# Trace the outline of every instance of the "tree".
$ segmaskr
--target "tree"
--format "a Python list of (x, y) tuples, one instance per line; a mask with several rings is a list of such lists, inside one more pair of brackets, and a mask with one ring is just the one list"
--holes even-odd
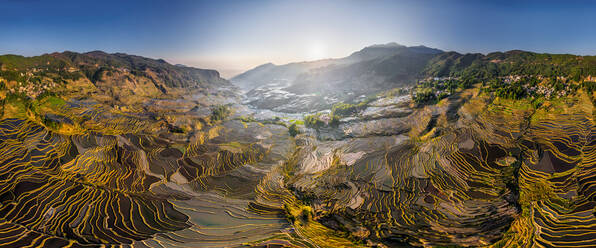
[(288, 129), (289, 133), (292, 137), (295, 137), (298, 133), (299, 135), (299, 131), (296, 124), (294, 123), (290, 125)]

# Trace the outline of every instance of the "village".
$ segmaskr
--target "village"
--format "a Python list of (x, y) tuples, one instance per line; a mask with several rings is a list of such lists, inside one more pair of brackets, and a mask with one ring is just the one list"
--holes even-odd
[(533, 98), (542, 97), (549, 98), (558, 97), (556, 98), (564, 97), (575, 92), (578, 88), (594, 84), (596, 78), (590, 75), (580, 80), (579, 82), (571, 80), (567, 77), (563, 76), (551, 77), (545, 77), (541, 75), (534, 76), (524, 75), (509, 75), (486, 80), (482, 81), (478, 80), (463, 79), (460, 77), (429, 77), (419, 81), (411, 92), (413, 100), (419, 104), (434, 103), (455, 93), (459, 89), (463, 89), (471, 87), (474, 83), (482, 83), (484, 92), (492, 92), (499, 97), (517, 99), (528, 97)]

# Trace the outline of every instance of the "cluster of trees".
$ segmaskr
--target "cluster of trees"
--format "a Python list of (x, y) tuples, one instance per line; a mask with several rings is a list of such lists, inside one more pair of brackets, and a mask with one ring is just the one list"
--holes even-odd
[(53, 129), (59, 129), (62, 125), (61, 123), (56, 121), (52, 119), (47, 117), (46, 115), (43, 115), (41, 116), (42, 122), (46, 127)]
[(357, 114), (367, 108), (368, 104), (376, 98), (374, 97), (370, 97), (362, 101), (354, 104), (341, 102), (333, 105), (331, 109), (331, 112), (324, 117), (324, 114), (318, 113), (312, 115), (308, 115), (304, 117), (305, 127), (319, 128), (325, 125), (325, 121), (321, 120), (321, 118), (329, 118), (327, 125), (332, 126), (338, 126), (340, 118), (350, 116)]
[(532, 87), (537, 85), (539, 81), (536, 77), (532, 77), (528, 78), (523, 78), (517, 81), (511, 82), (510, 83), (504, 82), (504, 79), (500, 78), (493, 78), (484, 83), (489, 87), (484, 88), (484, 92), (494, 92), (495, 96), (503, 98), (512, 99), (521, 99), (528, 96), (528, 93), (525, 87)]
[(596, 105), (596, 96), (595, 98), (594, 93), (596, 90), (596, 82), (590, 81), (584, 81), (582, 84), (582, 88), (587, 92), (592, 102), (592, 103)]
[(417, 88), (415, 94), (414, 99), (413, 97), (414, 102), (420, 105), (423, 104), (433, 104), (437, 102), (438, 100), (434, 89), (430, 87), (424, 87), (422, 88)]
[(320, 115), (319, 113), (311, 115), (306, 115), (304, 118), (304, 122), (306, 127), (314, 128), (318, 128), (324, 126), (325, 123), (319, 119)]
[(20, 74), (23, 73), (15, 70), (6, 70), (4, 71), (0, 70), (0, 76), (8, 81), (26, 82), (26, 78)]
[(433, 104), (450, 95), (456, 92), (457, 89), (466, 89), (479, 82), (479, 80), (474, 78), (468, 77), (463, 78), (454, 78), (442, 80), (435, 80), (425, 81), (419, 82), (415, 91), (415, 95), (412, 99), (418, 104)]
[(224, 120), (229, 116), (231, 115), (231, 111), (229, 107), (230, 106), (222, 105), (217, 105), (212, 108), (211, 119), (213, 121), (217, 121)]
[(521, 83), (517, 82), (510, 84), (502, 84), (502, 87), (498, 87), (494, 90), (495, 96), (502, 97), (500, 98), (517, 99), (521, 99), (526, 97), (528, 93)]
[(325, 126), (325, 121), (321, 120), (323, 118), (328, 118), (327, 125), (332, 126), (338, 126), (340, 118), (349, 116), (357, 114), (365, 109), (369, 105), (367, 104), (376, 98), (370, 97), (365, 100), (355, 104), (346, 103), (342, 102), (334, 104), (331, 109), (330, 113), (325, 115), (320, 113), (317, 113), (312, 115), (308, 115), (304, 117), (305, 127), (318, 128)]

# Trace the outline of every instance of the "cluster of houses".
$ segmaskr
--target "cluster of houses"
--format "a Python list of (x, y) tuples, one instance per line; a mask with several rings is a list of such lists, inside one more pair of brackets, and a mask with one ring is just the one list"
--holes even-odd
[(552, 96), (562, 97), (567, 95), (569, 91), (569, 87), (567, 86), (566, 85), (566, 89), (555, 92), (554, 88), (550, 87), (547, 87), (543, 85), (539, 85), (530, 87), (527, 85), (523, 85), (524, 88), (528, 94), (529, 95), (535, 94), (543, 96), (547, 98), (549, 98)]
[[(31, 98), (35, 98), (45, 92), (57, 86), (56, 82), (51, 81), (47, 82), (35, 83), (29, 81), (23, 82), (12, 81), (8, 81), (0, 77), (0, 81), (4, 84), (8, 93), (17, 94), (22, 94), (27, 96)], [(25, 73), (21, 73), (21, 77), (26, 75), (30, 76), (30, 72)]]
[[(566, 84), (564, 89), (556, 91), (551, 85), (547, 84), (539, 84), (535, 86), (530, 86), (529, 84), (525, 84), (522, 86), (526, 91), (527, 95), (540, 95), (548, 98), (553, 97), (562, 97), (566, 96), (571, 93), (572, 89), (570, 88), (569, 84)], [(450, 92), (444, 88), (447, 81), (452, 80), (457, 80), (457, 77), (429, 77), (420, 81), (419, 83), (431, 82), (436, 85), (438, 89), (433, 89), (433, 93), (437, 98), (441, 95), (450, 95)], [(499, 78), (502, 83), (508, 84), (512, 84), (528, 78), (530, 76), (518, 75), (507, 75)], [(591, 75), (582, 79), (585, 81), (596, 81), (596, 77), (592, 77)], [(542, 82), (548, 78), (543, 76), (539, 75), (534, 77), (541, 82)], [(564, 82), (567, 81), (567, 77), (563, 76), (558, 76), (557, 79)], [(413, 90), (411, 95), (416, 98), (417, 91)]]
[(24, 94), (31, 98), (35, 98), (46, 91), (57, 86), (54, 82), (38, 84), (28, 83), (30, 84), (24, 84), (20, 82), (18, 82), (16, 87), (12, 87), (7, 90), (11, 93), (19, 93)]
[[(546, 97), (546, 98), (555, 97), (563, 97), (568, 95), (571, 91), (571, 90), (568, 84), (565, 85), (565, 89), (557, 91), (552, 87), (548, 85), (543, 84), (539, 84), (535, 86), (530, 86), (529, 84), (525, 84), (521, 87), (523, 87), (527, 94), (528, 95), (534, 95), (534, 94)], [(523, 79), (529, 77), (527, 76), (514, 75), (510, 75), (501, 78), (505, 84), (509, 84), (513, 83), (518, 82)], [(561, 76), (557, 76), (557, 80), (566, 81), (568, 77)], [(540, 81), (542, 81), (546, 78), (540, 75), (539, 75), (534, 77)], [(584, 80), (591, 80), (593, 77), (589, 76)]]
[(519, 75), (508, 75), (510, 76), (506, 76), (502, 78), (503, 80), (503, 82), (507, 83), (511, 84), (509, 83), (514, 83), (520, 81), (523, 77)]

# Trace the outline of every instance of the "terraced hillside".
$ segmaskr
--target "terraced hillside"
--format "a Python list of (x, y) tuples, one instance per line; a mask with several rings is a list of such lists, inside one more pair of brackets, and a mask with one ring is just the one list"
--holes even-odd
[[(376, 136), (372, 120), (361, 124), (372, 127), (368, 133), (349, 139), (319, 141), (305, 137), (297, 153), (302, 159), (293, 167), (290, 185), (313, 209), (319, 221), (325, 225), (392, 246), (408, 245), (421, 246), (572, 247), (577, 246), (588, 247), (595, 244), (593, 237), (596, 203), (591, 192), (594, 161), (594, 131), (593, 106), (587, 96), (554, 101), (536, 108), (528, 100), (491, 99), (474, 89), (463, 92), (443, 100), (438, 105), (426, 106), (399, 121), (409, 127), (388, 136)], [(355, 124), (340, 124), (339, 128), (345, 128)]]
[[(0, 246), (5, 247), (591, 247), (596, 245), (596, 150), (594, 110), (594, 84), (588, 70), (581, 70), (576, 78), (566, 75), (543, 75), (542, 69), (524, 75), (512, 74), (524, 71), (483, 56), (470, 65), (463, 56), (448, 54), (446, 67), (427, 67), (433, 78), (416, 80), (415, 85), (372, 94), (353, 103), (340, 103), (325, 111), (293, 115), (243, 105), (236, 89), (216, 74), (196, 69), (175, 67), (160, 61), (122, 55), (64, 53), (2, 62), (2, 117), (0, 124)], [(589, 62), (571, 62), (555, 71), (564, 73), (587, 66)], [(98, 77), (86, 73), (89, 65), (97, 69)], [(486, 63), (495, 63), (496, 69), (487, 70)]]

